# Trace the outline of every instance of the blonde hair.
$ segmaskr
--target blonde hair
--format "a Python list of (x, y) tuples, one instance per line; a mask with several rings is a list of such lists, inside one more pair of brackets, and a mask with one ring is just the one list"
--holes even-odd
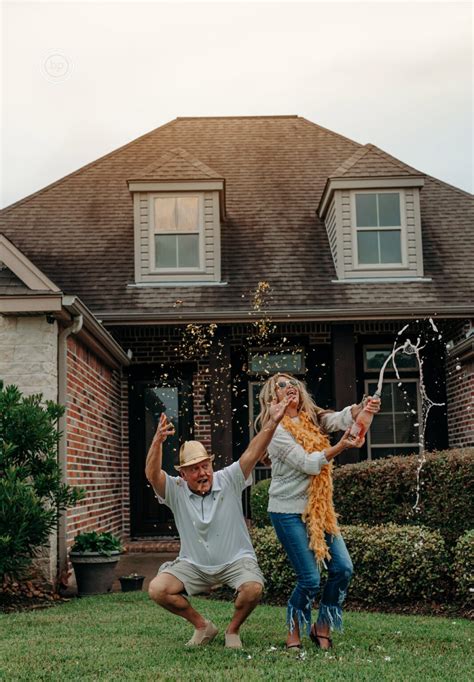
[(284, 377), (295, 381), (299, 392), (299, 398), (298, 413), (305, 412), (313, 423), (317, 426), (321, 428), (320, 423), (321, 416), (331, 411), (322, 408), (317, 405), (308, 391), (304, 382), (300, 380), (288, 373), (282, 372), (278, 372), (267, 380), (261, 389), (259, 394), (260, 412), (255, 421), (255, 430), (258, 431), (266, 424), (270, 416), (269, 409), (276, 395), (277, 382), (279, 377)]

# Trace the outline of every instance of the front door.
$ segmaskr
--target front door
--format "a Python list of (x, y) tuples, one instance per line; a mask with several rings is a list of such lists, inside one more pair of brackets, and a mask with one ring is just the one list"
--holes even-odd
[[(178, 463), (179, 448), (184, 440), (192, 439), (193, 414), (192, 391), (192, 371), (191, 367), (172, 368), (153, 371), (150, 367), (132, 368), (129, 389), (130, 443), (131, 537), (152, 537), (173, 536), (177, 534), (172, 514), (168, 507), (158, 503), (154, 492), (145, 476), (145, 467), (146, 457), (155, 432), (160, 414), (165, 411), (168, 417), (174, 424), (176, 431), (174, 436), (166, 440), (163, 447), (162, 469), (171, 475), (178, 476), (173, 466)], [(148, 378), (143, 378), (143, 374), (148, 374)]]

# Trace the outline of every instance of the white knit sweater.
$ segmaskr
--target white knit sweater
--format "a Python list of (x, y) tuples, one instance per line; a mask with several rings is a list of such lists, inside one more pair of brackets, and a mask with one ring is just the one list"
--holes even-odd
[[(279, 425), (275, 431), (271, 442), (268, 447), (268, 455), (272, 463), (272, 477), (269, 492), (269, 498), (268, 511), (280, 513), (303, 513), (306, 507), (308, 499), (308, 487), (310, 480), (310, 476), (319, 474), (323, 466), (328, 464), (324, 451), (307, 453), (302, 446), (297, 443), (291, 434)], [(331, 412), (322, 417), (322, 425), (327, 432), (332, 432), (349, 428), (353, 423), (350, 405), (339, 412)]]

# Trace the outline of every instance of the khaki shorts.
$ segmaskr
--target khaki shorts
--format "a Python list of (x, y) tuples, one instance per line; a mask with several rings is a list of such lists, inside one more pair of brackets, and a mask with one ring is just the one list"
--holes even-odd
[(256, 582), (264, 586), (264, 579), (260, 569), (256, 560), (250, 557), (243, 557), (227, 565), (217, 573), (209, 574), (202, 571), (197, 566), (179, 558), (171, 562), (164, 563), (159, 569), (158, 574), (163, 573), (168, 573), (172, 575), (182, 582), (185, 588), (185, 591), (188, 596), (204, 593), (208, 593), (214, 585), (223, 584), (228, 586), (237, 591), (240, 586), (248, 582)]

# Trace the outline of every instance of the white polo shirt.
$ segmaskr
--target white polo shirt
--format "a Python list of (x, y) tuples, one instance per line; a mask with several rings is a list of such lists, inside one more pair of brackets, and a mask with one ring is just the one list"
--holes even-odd
[(173, 512), (181, 543), (179, 558), (188, 561), (207, 573), (217, 572), (236, 560), (245, 557), (256, 558), (243, 515), (241, 498), (242, 492), (252, 481), (251, 477), (245, 481), (239, 461), (214, 473), (212, 487), (209, 494), (202, 496), (193, 493), (182, 478), (166, 475), (165, 497), (161, 498), (155, 490), (159, 502), (167, 505)]

